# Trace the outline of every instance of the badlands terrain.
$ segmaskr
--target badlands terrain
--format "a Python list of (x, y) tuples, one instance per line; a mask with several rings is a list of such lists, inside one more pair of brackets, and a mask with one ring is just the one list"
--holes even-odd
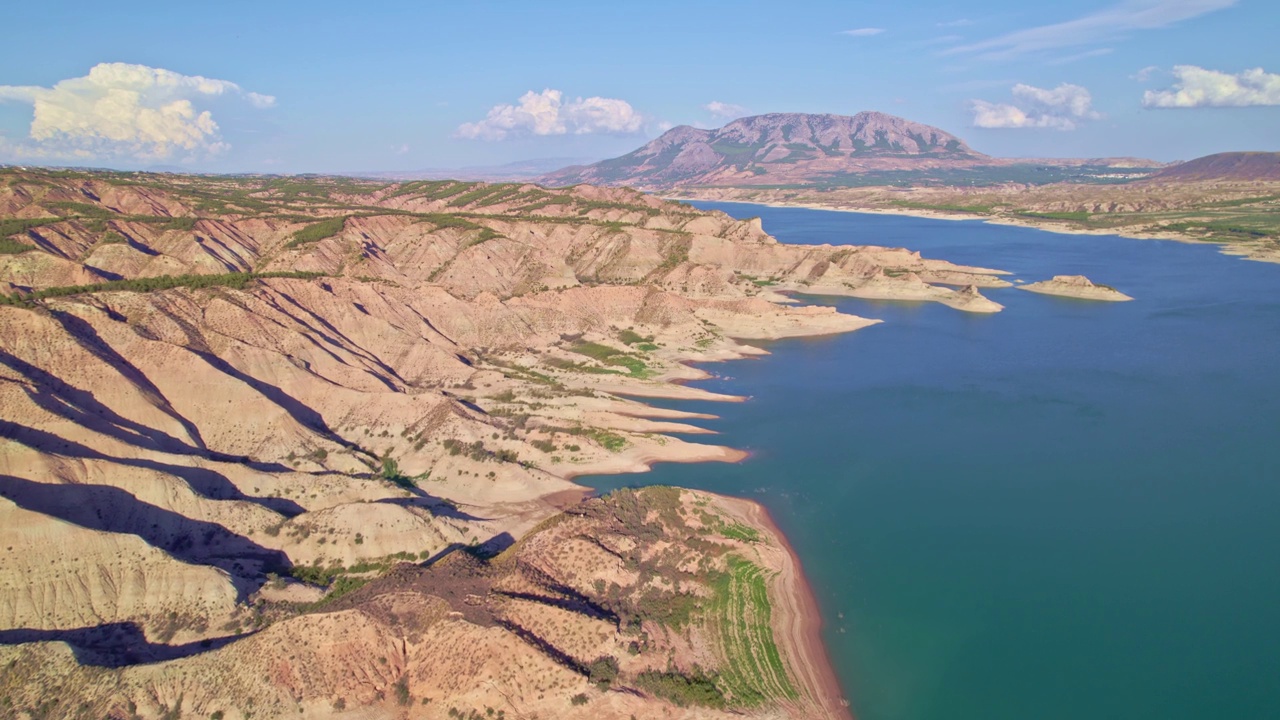
[(841, 717), (846, 713), (815, 634), (817, 618), (796, 564), (758, 505), (665, 488), (585, 500), (575, 475), (645, 471), (652, 462), (738, 461), (743, 452), (687, 439), (701, 416), (645, 406), (637, 397), (737, 400), (677, 384), (705, 374), (687, 364), (764, 354), (743, 340), (848, 332), (872, 323), (828, 308), (797, 306), (782, 290), (934, 301), (974, 313), (999, 310), (979, 289), (1007, 285), (996, 270), (961, 267), (895, 248), (780, 245), (759, 226), (623, 189), (434, 181), (391, 183), (332, 178), (216, 177), (0, 169), (0, 549), (0, 717), (450, 717)]

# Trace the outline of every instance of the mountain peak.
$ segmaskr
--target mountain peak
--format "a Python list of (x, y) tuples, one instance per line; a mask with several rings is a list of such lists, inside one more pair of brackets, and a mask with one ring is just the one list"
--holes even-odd
[(584, 167), (566, 168), (543, 179), (552, 183), (624, 184), (645, 187), (724, 182), (761, 182), (767, 175), (770, 182), (834, 175), (874, 167), (892, 168), (906, 161), (973, 161), (985, 158), (956, 137), (937, 128), (879, 112), (867, 111), (851, 116), (829, 114), (773, 113), (735, 119), (718, 129), (701, 129), (688, 126), (675, 127), (632, 153)]

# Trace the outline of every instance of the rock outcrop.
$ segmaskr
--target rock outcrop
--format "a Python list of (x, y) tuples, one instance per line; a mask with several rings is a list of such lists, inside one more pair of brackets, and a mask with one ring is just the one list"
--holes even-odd
[(1060, 275), (1048, 280), (1017, 286), (1021, 289), (1037, 293), (1082, 299), (1105, 301), (1128, 301), (1134, 299), (1109, 286), (1095, 284), (1083, 275)]

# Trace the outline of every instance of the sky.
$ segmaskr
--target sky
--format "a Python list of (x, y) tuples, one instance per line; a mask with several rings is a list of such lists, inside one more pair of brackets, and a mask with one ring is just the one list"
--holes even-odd
[(399, 171), (486, 166), (536, 159), (596, 160), (626, 153), (678, 124), (715, 128), (739, 116), (772, 112), (852, 113), (877, 110), (939, 127), (963, 138), (979, 151), (1006, 157), (1141, 157), (1170, 162), (1230, 150), (1280, 150), (1280, 3), (1275, 0), (1085, 0), (1073, 3), (1031, 3), (1021, 0), (858, 2), (697, 2), (341, 2), (98, 3), (45, 1), (8, 7), (6, 42), (0, 45), (0, 163), (274, 173)]

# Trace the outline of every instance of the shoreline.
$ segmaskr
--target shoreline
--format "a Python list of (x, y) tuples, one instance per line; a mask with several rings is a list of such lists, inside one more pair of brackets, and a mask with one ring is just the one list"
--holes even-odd
[(816, 696), (810, 698), (826, 711), (828, 716), (842, 720), (854, 720), (850, 704), (838, 677), (822, 634), (824, 623), (817, 600), (798, 554), (785, 535), (777, 525), (767, 507), (757, 501), (731, 496), (721, 496), (727, 504), (741, 506), (745, 519), (776, 537), (783, 556), (783, 568), (770, 584), (782, 590), (774, 599), (774, 615), (772, 619), (776, 644), (784, 648), (785, 656), (793, 662), (797, 683)]
[(988, 224), (1033, 229), (1063, 235), (1110, 236), (1138, 240), (1160, 240), (1215, 247), (1223, 254), (1257, 262), (1280, 263), (1280, 250), (1261, 249), (1246, 245), (1199, 239), (1175, 233), (1146, 233), (1134, 231), (1078, 228), (1051, 223), (1040, 223), (1033, 220), (926, 209), (894, 208), (853, 208), (810, 202), (762, 201), (716, 198), (660, 196), (663, 200), (732, 203), (779, 208), (794, 208), (874, 215), (888, 215), (950, 221), (974, 221)]
[[(849, 701), (837, 674), (822, 632), (825, 623), (812, 586), (804, 572), (801, 558), (764, 505), (752, 499), (702, 490), (694, 491), (718, 497), (725, 507), (734, 509), (743, 521), (775, 538), (780, 570), (769, 583), (773, 612), (774, 639), (787, 661), (799, 690), (829, 718), (837, 720), (855, 720)], [(720, 452), (720, 457), (662, 457), (660, 452), (627, 459), (637, 463), (629, 467), (591, 468), (558, 476), (575, 488), (556, 491), (541, 499), (561, 512), (585, 500), (605, 493), (578, 480), (582, 477), (648, 473), (658, 463), (744, 462), (752, 456), (752, 452), (724, 446), (706, 445)], [(696, 365), (707, 362), (760, 359), (767, 355), (767, 351), (759, 354), (744, 354), (736, 357), (688, 358), (679, 361), (682, 365), (701, 372), (701, 376), (671, 377), (663, 380), (663, 384), (693, 390), (687, 383), (715, 377)], [(712, 395), (720, 402), (746, 402), (751, 396)], [(668, 398), (682, 400), (705, 400), (709, 398), (684, 396)], [(660, 410), (664, 414), (686, 415), (684, 411)], [(839, 334), (850, 330), (815, 334), (820, 335)], [(657, 400), (662, 395), (648, 395)]]

